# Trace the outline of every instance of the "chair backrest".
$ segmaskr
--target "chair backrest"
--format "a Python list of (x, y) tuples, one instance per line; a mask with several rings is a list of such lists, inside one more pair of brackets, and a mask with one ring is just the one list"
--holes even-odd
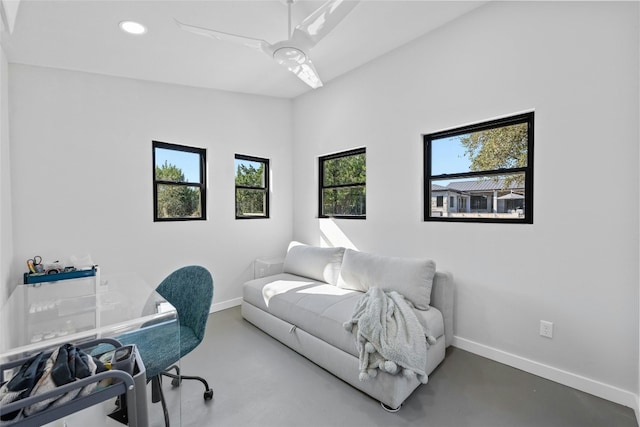
[(176, 308), (181, 326), (186, 326), (192, 329), (195, 335), (201, 340), (204, 338), (205, 329), (213, 296), (214, 286), (212, 277), (208, 270), (200, 266), (186, 266), (175, 271), (165, 278), (158, 286), (155, 290)]

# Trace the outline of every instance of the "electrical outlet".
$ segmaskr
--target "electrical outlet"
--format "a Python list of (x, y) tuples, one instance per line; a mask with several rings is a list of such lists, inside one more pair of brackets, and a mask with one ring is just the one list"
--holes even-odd
[(540, 323), (540, 335), (544, 337), (551, 338), (553, 337), (553, 323), (548, 321), (541, 320)]

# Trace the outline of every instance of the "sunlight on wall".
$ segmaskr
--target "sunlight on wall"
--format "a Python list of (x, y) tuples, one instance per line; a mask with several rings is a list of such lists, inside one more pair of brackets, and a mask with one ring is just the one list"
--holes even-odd
[(319, 218), (320, 240), (320, 246), (325, 247), (343, 247), (357, 250), (357, 248), (335, 222), (333, 218)]

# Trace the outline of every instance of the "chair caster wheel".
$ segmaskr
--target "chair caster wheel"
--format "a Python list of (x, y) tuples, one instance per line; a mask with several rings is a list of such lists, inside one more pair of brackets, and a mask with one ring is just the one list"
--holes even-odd
[(176, 378), (173, 378), (171, 382), (172, 387), (179, 387), (181, 383), (181, 380)]
[(209, 389), (204, 392), (204, 400), (211, 400), (213, 397), (213, 390)]

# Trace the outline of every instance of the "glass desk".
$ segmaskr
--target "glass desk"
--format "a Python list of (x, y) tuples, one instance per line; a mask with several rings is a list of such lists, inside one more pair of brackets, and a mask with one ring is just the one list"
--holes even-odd
[[(90, 277), (18, 286), (2, 308), (3, 337), (0, 343), (0, 364), (6, 364), (35, 354), (41, 351), (53, 350), (66, 343), (80, 344), (99, 338), (115, 338), (140, 329), (161, 325), (169, 331), (171, 339), (159, 344), (164, 350), (179, 353), (180, 338), (177, 311), (135, 273), (101, 277), (98, 273), (97, 277)], [(69, 427), (80, 426), (122, 426), (123, 424), (103, 416), (114, 410), (114, 398), (105, 403), (65, 417), (52, 425)], [(137, 426), (147, 426), (151, 417), (147, 407), (152, 410), (152, 415), (163, 412), (158, 408), (151, 407), (147, 396), (145, 379), (143, 388), (136, 385)], [(172, 425), (180, 425), (180, 395), (179, 388), (166, 394)]]

